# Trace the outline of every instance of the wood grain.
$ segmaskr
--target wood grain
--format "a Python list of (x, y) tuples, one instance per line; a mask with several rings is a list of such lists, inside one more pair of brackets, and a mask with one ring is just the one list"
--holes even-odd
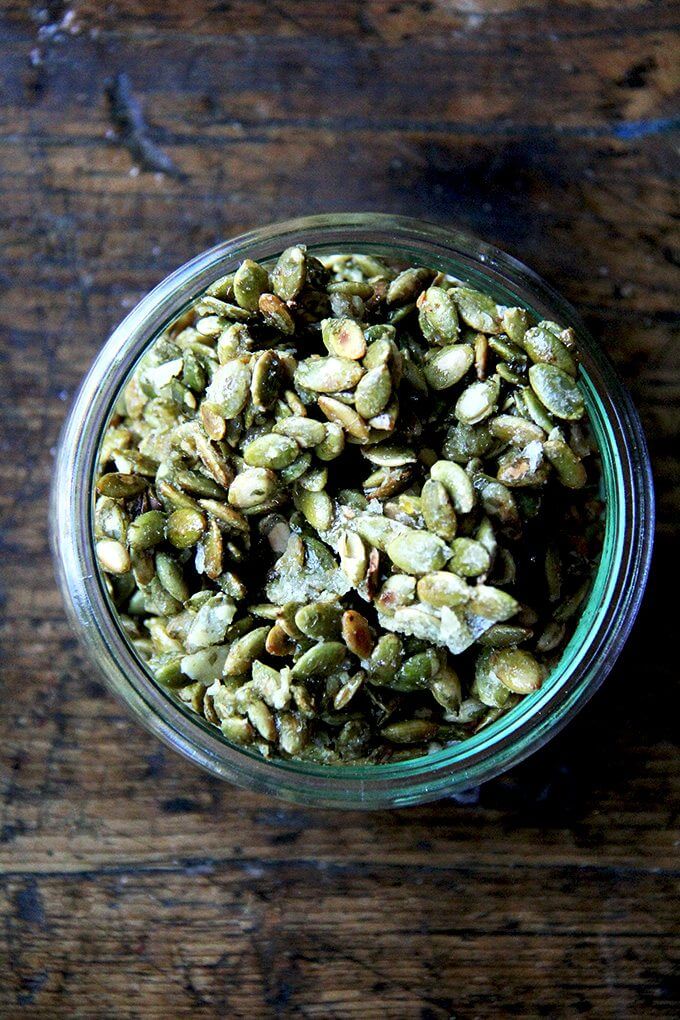
[[(680, 507), (677, 181), (678, 8), (665, 2), (466, 2), (156, 2), (45, 4), (45, 13), (0, 1), (0, 328), (0, 481), (3, 687), (0, 753), (0, 1016), (465, 1018), (494, 1016), (677, 1016), (678, 730), (675, 581)], [(47, 495), (57, 431), (79, 379), (112, 327), (150, 286), (197, 251), (244, 228), (297, 214), (341, 209), (384, 210), (464, 225), (530, 263), (578, 306), (630, 386), (648, 431), (659, 496), (658, 554), (648, 598), (626, 651), (604, 688), (565, 732), (532, 759), (464, 799), (371, 816), (297, 809), (235, 790), (197, 772), (133, 724), (93, 676), (65, 622), (52, 579), (46, 535)], [(141, 172), (111, 120), (106, 84), (117, 73), (128, 73), (154, 140), (179, 168), (179, 176)]]

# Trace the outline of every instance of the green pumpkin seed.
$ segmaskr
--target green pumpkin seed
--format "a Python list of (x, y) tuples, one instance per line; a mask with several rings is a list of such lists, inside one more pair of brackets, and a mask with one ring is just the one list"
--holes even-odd
[(411, 530), (392, 539), (387, 546), (387, 554), (395, 565), (404, 572), (418, 575), (440, 570), (446, 563), (450, 555), (449, 550), (445, 542), (434, 535), (424, 532)]
[(175, 511), (168, 517), (166, 526), (167, 540), (178, 549), (192, 548), (201, 539), (206, 526), (206, 518), (200, 511), (189, 508), (183, 508)]
[(258, 410), (267, 410), (273, 406), (278, 397), (279, 389), (284, 377), (284, 373), (281, 360), (275, 351), (267, 350), (260, 355), (254, 365), (252, 370), (251, 393), (253, 403)]
[(333, 639), (340, 636), (342, 623), (342, 611), (336, 603), (326, 602), (309, 603), (298, 609), (294, 616), (295, 625), (300, 633), (312, 638), (321, 639)]
[(388, 685), (392, 689), (404, 692), (410, 692), (427, 687), (440, 670), (440, 661), (437, 652), (433, 649), (429, 649), (415, 654), (406, 659)]
[(579, 458), (572, 450), (557, 430), (553, 430), (543, 447), (546, 456), (554, 468), (562, 485), (571, 489), (579, 489), (586, 485), (587, 479), (586, 469)]
[(514, 693), (525, 695), (539, 689), (543, 682), (544, 676), (543, 669), (532, 654), (524, 650), (507, 648), (495, 651), (491, 654), (489, 664), (495, 675), (508, 690)]
[(328, 676), (345, 658), (347, 651), (346, 647), (343, 643), (334, 641), (326, 641), (311, 648), (301, 656), (292, 668), (292, 677), (296, 680), (308, 679), (314, 676)]
[(391, 724), (382, 728), (380, 732), (385, 739), (394, 743), (403, 744), (419, 743), (433, 739), (437, 735), (439, 728), (437, 724), (424, 719), (412, 719)]
[(332, 524), (334, 512), (334, 503), (325, 491), (312, 491), (304, 489), (299, 489), (295, 497), (295, 507), (304, 514), (307, 521), (318, 531), (326, 531)]
[(244, 449), (244, 461), (250, 466), (254, 467), (278, 469), (287, 467), (295, 461), (299, 455), (300, 449), (296, 441), (286, 436), (273, 433), (268, 433), (251, 441)]
[(322, 443), (326, 436), (326, 428), (325, 424), (310, 418), (293, 415), (274, 424), (273, 432), (294, 439), (299, 446), (303, 449), (315, 447)]
[(461, 287), (454, 287), (449, 293), (456, 303), (460, 317), (471, 328), (486, 333), (495, 333), (500, 331), (500, 319), (497, 306), (492, 299), (478, 291), (471, 288)]
[[(452, 293), (436, 286), (432, 286), (422, 293), (417, 303), (419, 311), (419, 324), (424, 337), (431, 343), (442, 345), (452, 344), (457, 340), (459, 332), (458, 312)], [(459, 378), (467, 371), (468, 365)], [(435, 388), (445, 388), (443, 385)]]
[(438, 391), (447, 389), (459, 382), (465, 375), (472, 365), (474, 358), (473, 348), (467, 344), (456, 344), (445, 346), (427, 356), (424, 365), (424, 374), (429, 386)]
[(546, 437), (545, 431), (535, 424), (525, 419), (514, 415), (503, 414), (491, 419), (488, 426), (491, 433), (502, 441), (523, 446), (533, 441), (542, 442)]
[(271, 275), (271, 282), (274, 293), (283, 301), (291, 300), (298, 296), (305, 283), (307, 274), (307, 265), (306, 248), (302, 245), (296, 245), (288, 248), (281, 254)]
[(526, 310), (516, 307), (511, 308), (506, 308), (502, 317), (502, 326), (504, 331), (513, 342), (521, 346), (524, 337), (529, 326), (530, 318)]
[(260, 296), (258, 304), (259, 310), (266, 324), (276, 329), (285, 335), (292, 335), (295, 331), (295, 323), (290, 312), (284, 303), (277, 295), (269, 293), (265, 293)]
[(552, 364), (534, 364), (529, 370), (529, 378), (532, 389), (543, 405), (553, 414), (560, 419), (575, 420), (582, 418), (585, 412), (585, 406), (583, 398), (578, 386), (568, 374)]
[(459, 397), (455, 407), (455, 414), (459, 421), (468, 425), (475, 425), (491, 415), (496, 407), (500, 391), (500, 379), (495, 376), (484, 381), (471, 384)]
[(397, 634), (386, 633), (381, 636), (376, 643), (366, 667), (369, 682), (379, 685), (387, 685), (393, 680), (402, 663), (403, 655), (403, 646), (401, 640)]
[(100, 539), (96, 545), (96, 553), (99, 564), (106, 572), (117, 575), (121, 575), (127, 573), (131, 567), (130, 555), (125, 547), (121, 542), (114, 539)]
[(449, 541), (454, 538), (457, 530), (457, 517), (450, 497), (446, 488), (441, 481), (431, 478), (425, 482), (421, 493), (422, 507), (422, 512), (427, 528), (436, 535), (445, 541)]
[(386, 365), (382, 364), (368, 371), (359, 381), (356, 387), (355, 398), (355, 406), (358, 413), (366, 419), (374, 417), (384, 410), (389, 402), (392, 391), (392, 381), (389, 369)]
[(149, 483), (146, 478), (137, 475), (118, 472), (111, 472), (100, 477), (97, 483), (97, 490), (102, 494), (111, 498), (118, 499), (130, 498), (144, 491)]
[(476, 615), (498, 622), (503, 622), (516, 614), (520, 607), (516, 599), (503, 590), (490, 586), (480, 584), (469, 589), (470, 593), (469, 610)]
[(181, 567), (175, 558), (167, 553), (160, 551), (156, 553), (155, 561), (156, 573), (163, 588), (180, 603), (184, 603), (189, 598), (190, 592)]
[(128, 530), (128, 543), (131, 549), (141, 550), (150, 549), (165, 540), (165, 516), (161, 511), (153, 510), (142, 514), (130, 523)]
[(269, 276), (266, 270), (253, 260), (245, 259), (241, 264), (234, 275), (233, 284), (234, 295), (239, 306), (250, 311), (257, 311), (260, 296), (269, 290)]
[(496, 708), (503, 708), (509, 701), (511, 692), (496, 676), (491, 666), (492, 651), (485, 651), (478, 658), (475, 669), (475, 677), (471, 689), (471, 694), (485, 705)]
[(577, 366), (576, 361), (558, 337), (541, 323), (527, 331), (523, 339), (523, 346), (534, 363), (545, 363), (553, 365), (575, 378), (577, 373)]
[(449, 667), (443, 667), (431, 680), (429, 685), (434, 700), (449, 712), (459, 712), (462, 700), (462, 687), (460, 679), (456, 671)]
[[(364, 366), (368, 371), (385, 364), (393, 370), (401, 364), (402, 358), (393, 336), (394, 332), (393, 327), (385, 326), (385, 330), (392, 329), (392, 334), (380, 336), (372, 340), (363, 361)], [(365, 336), (376, 336), (369, 329)]]
[(256, 628), (234, 641), (230, 647), (224, 663), (223, 672), (224, 676), (237, 676), (245, 674), (251, 669), (255, 660), (264, 653), (266, 640), (270, 627), (264, 626)]
[(358, 323), (348, 318), (326, 319), (322, 321), (322, 339), (330, 353), (344, 359), (357, 360), (363, 358), (367, 350), (365, 338), (362, 328)]
[(432, 465), (430, 472), (431, 478), (441, 483), (446, 489), (457, 512), (462, 514), (471, 512), (475, 502), (474, 488), (470, 479), (464, 470), (457, 464), (449, 461), (441, 460)]
[(401, 272), (391, 281), (387, 291), (386, 297), (388, 304), (401, 305), (414, 301), (421, 291), (425, 289), (430, 281), (434, 278), (434, 272), (428, 269), (420, 267), (413, 267)]
[(439, 608), (446, 606), (450, 608), (463, 605), (470, 601), (471, 593), (469, 586), (459, 577), (453, 573), (437, 571), (420, 578), (417, 585), (417, 594), (422, 601)]
[(279, 477), (283, 484), (289, 485), (296, 481), (301, 480), (308, 472), (312, 462), (311, 452), (307, 451), (302, 454), (288, 466), (280, 470)]
[(216, 369), (211, 382), (206, 392), (206, 398), (216, 409), (219, 414), (227, 420), (235, 418), (239, 415), (247, 403), (250, 393), (251, 374), (249, 367), (238, 360), (234, 360), (220, 366)]
[(471, 459), (484, 457), (494, 445), (494, 438), (489, 429), (486, 425), (469, 425), (459, 422), (448, 430), (447, 436), (442, 449), (442, 453), (447, 460), (466, 465)]
[(325, 490), (328, 482), (328, 469), (324, 467), (315, 467), (308, 470), (300, 478), (300, 486), (305, 489), (317, 493)]
[(531, 638), (533, 633), (531, 629), (513, 625), (500, 623), (495, 624), (480, 636), (478, 640), (480, 645), (491, 648), (502, 648), (515, 646)]
[(237, 475), (230, 486), (228, 495), (229, 503), (240, 509), (249, 509), (263, 504), (273, 496), (277, 488), (276, 476), (272, 470), (260, 467), (252, 467)]
[(361, 416), (352, 408), (331, 397), (319, 397), (318, 406), (330, 421), (340, 426), (350, 436), (355, 438), (361, 442), (366, 442), (369, 437), (369, 429), (367, 424)]
[(355, 361), (345, 358), (333, 356), (325, 358), (310, 358), (299, 363), (295, 372), (295, 380), (297, 384), (305, 389), (320, 393), (333, 393), (354, 388), (364, 373), (364, 368)]
[(325, 425), (326, 433), (325, 439), (315, 447), (315, 453), (318, 458), (323, 461), (330, 461), (335, 459), (343, 452), (345, 445), (345, 435), (341, 426), (334, 422), (330, 422)]
[(476, 577), (487, 572), (491, 564), (491, 558), (487, 549), (481, 542), (465, 537), (458, 537), (451, 542), (452, 557), (448, 565), (448, 569), (463, 577)]

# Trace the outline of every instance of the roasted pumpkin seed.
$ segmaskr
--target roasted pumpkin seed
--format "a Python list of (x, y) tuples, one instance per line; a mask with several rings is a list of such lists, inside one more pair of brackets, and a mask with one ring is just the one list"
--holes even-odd
[(207, 288), (149, 347), (126, 386), (103, 440), (94, 500), (94, 552), (124, 630), (158, 682), (236, 745), (261, 753), (327, 764), (407, 761), (475, 733), (543, 684), (573, 630), (588, 593), (602, 540), (599, 453), (588, 431), (575, 330), (496, 303), (492, 296), (426, 267), (392, 266), (371, 255), (341, 253), (317, 259), (301, 244), (287, 248), (271, 270), (249, 259)]

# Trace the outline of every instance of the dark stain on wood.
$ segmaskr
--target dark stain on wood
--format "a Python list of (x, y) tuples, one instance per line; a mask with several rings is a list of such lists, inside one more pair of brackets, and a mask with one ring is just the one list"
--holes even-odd
[[(80, 0), (48, 9), (47, 21), (77, 26), (52, 34), (35, 91), (24, 88), (39, 26), (17, 0), (0, 1), (2, 292), (0, 398), (3, 617), (0, 632), (3, 692), (0, 730), (0, 1016), (332, 1017), (410, 1020), (518, 1016), (646, 1017), (678, 1015), (678, 720), (675, 587), (680, 504), (677, 306), (677, 11), (670, 2), (498, 0), (484, 5), (357, 0), (196, 4), (195, 0), (131, 0), (123, 6)], [(549, 746), (485, 787), (430, 805), (368, 815), (303, 809), (243, 793), (204, 775), (156, 743), (101, 689), (66, 623), (53, 582), (45, 528), (53, 451), (68, 400), (105, 337), (143, 293), (198, 250), (244, 229), (297, 214), (356, 208), (409, 214), (471, 229), (535, 267), (578, 307), (629, 385), (647, 428), (659, 496), (657, 556), (644, 608), (617, 668), (589, 705)], [(104, 83), (118, 71), (128, 73), (137, 98), (117, 126), (160, 145), (161, 167), (132, 144), (112, 143)], [(165, 171), (164, 156), (186, 176)]]

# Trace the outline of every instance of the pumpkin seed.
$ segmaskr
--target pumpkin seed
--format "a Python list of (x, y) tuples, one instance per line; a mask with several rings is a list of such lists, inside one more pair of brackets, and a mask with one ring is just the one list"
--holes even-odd
[(450, 554), (446, 543), (436, 536), (425, 532), (410, 530), (394, 538), (388, 543), (386, 551), (391, 560), (399, 569), (411, 574), (423, 574), (439, 570), (445, 565)]
[(142, 514), (130, 523), (128, 530), (128, 543), (131, 549), (142, 550), (149, 549), (161, 543), (165, 537), (165, 527), (166, 519), (164, 514), (157, 510), (152, 510)]
[(381, 734), (385, 739), (394, 743), (405, 744), (420, 743), (432, 739), (437, 735), (439, 727), (430, 721), (421, 719), (412, 719), (391, 724), (382, 728)]
[(447, 568), (462, 577), (476, 577), (487, 572), (491, 564), (491, 558), (487, 549), (481, 542), (470, 538), (461, 536), (451, 542), (452, 556)]
[(382, 364), (368, 371), (358, 382), (355, 393), (355, 406), (358, 413), (366, 419), (374, 417), (384, 410), (389, 402), (392, 391), (392, 379), (387, 365)]
[(221, 365), (216, 369), (211, 382), (206, 392), (206, 398), (209, 402), (224, 419), (232, 419), (237, 417), (246, 405), (250, 392), (250, 386), (251, 376), (249, 367), (240, 361), (234, 360)]
[(240, 509), (247, 509), (264, 504), (275, 493), (277, 486), (276, 476), (272, 470), (260, 467), (251, 467), (236, 476), (229, 488), (228, 498), (231, 504)]
[[(419, 325), (424, 337), (431, 343), (442, 345), (451, 344), (457, 340), (459, 332), (458, 314), (456, 304), (450, 291), (432, 285), (426, 291), (422, 293), (417, 303), (419, 311)], [(460, 374), (459, 379), (470, 366), (468, 364), (466, 369)], [(445, 386), (439, 386), (434, 388), (445, 388)]]
[(350, 437), (354, 437), (361, 442), (366, 442), (369, 437), (369, 427), (363, 418), (352, 408), (331, 397), (319, 397), (318, 402), (319, 407), (330, 421), (340, 426)]
[(258, 306), (261, 313), (266, 324), (276, 329), (285, 335), (292, 335), (295, 331), (295, 323), (288, 309), (282, 300), (277, 295), (269, 293), (263, 293), (259, 299)]
[(189, 508), (182, 508), (173, 512), (167, 520), (166, 532), (168, 541), (178, 549), (184, 549), (194, 547), (202, 536), (206, 526), (206, 518), (200, 511)]
[(330, 356), (325, 358), (318, 357), (299, 362), (295, 374), (295, 380), (297, 384), (305, 389), (320, 393), (334, 393), (344, 390), (354, 388), (364, 373), (364, 368), (355, 361), (342, 357)]
[(278, 435), (274, 433), (268, 433), (251, 441), (244, 449), (244, 460), (248, 465), (253, 467), (279, 469), (287, 467), (295, 461), (300, 453), (300, 449), (296, 441), (284, 435)]
[(471, 599), (471, 592), (468, 585), (459, 577), (453, 573), (437, 571), (426, 575), (418, 581), (417, 590), (418, 597), (424, 602), (439, 608), (443, 606), (452, 607), (466, 604)]
[(306, 281), (307, 269), (306, 248), (302, 245), (296, 245), (288, 248), (281, 254), (271, 275), (271, 282), (273, 291), (281, 300), (286, 301), (293, 299), (300, 293)]
[(494, 333), (499, 332), (500, 325), (498, 309), (495, 303), (491, 298), (472, 288), (460, 287), (454, 287), (448, 292), (456, 302), (461, 319), (469, 326), (484, 333)]
[(335, 459), (343, 452), (345, 445), (345, 435), (341, 426), (335, 422), (331, 421), (325, 425), (326, 435), (323, 441), (315, 446), (315, 453), (318, 458), (323, 461), (330, 461)]
[(311, 638), (333, 639), (340, 636), (342, 612), (336, 603), (324, 602), (306, 604), (295, 612), (294, 620), (299, 632)]
[(300, 657), (292, 668), (292, 677), (297, 680), (310, 678), (314, 676), (328, 676), (345, 658), (347, 651), (346, 647), (343, 643), (334, 641), (326, 641), (311, 648)]
[(276, 423), (273, 428), (274, 433), (292, 438), (302, 450), (322, 444), (326, 436), (326, 427), (323, 423), (310, 418), (297, 415), (293, 415)]
[(434, 271), (421, 267), (404, 269), (391, 281), (387, 291), (386, 298), (388, 304), (397, 304), (402, 305), (413, 301), (434, 277)]
[(119, 575), (125, 574), (130, 570), (131, 564), (129, 553), (125, 547), (121, 542), (114, 539), (100, 539), (96, 545), (96, 553), (98, 561), (102, 568), (108, 573)]
[(301, 488), (295, 495), (295, 505), (304, 515), (308, 522), (318, 531), (326, 531), (331, 525), (333, 520), (334, 508), (333, 502), (325, 491), (314, 491)]
[(240, 265), (233, 278), (233, 289), (235, 298), (239, 306), (250, 311), (257, 311), (260, 296), (269, 290), (269, 277), (267, 271), (257, 263), (249, 259), (245, 259)]
[(101, 476), (97, 483), (97, 490), (104, 495), (116, 499), (122, 499), (132, 497), (144, 491), (148, 484), (145, 478), (137, 475), (118, 472), (111, 472)]
[(438, 391), (448, 389), (460, 381), (472, 365), (474, 358), (473, 348), (467, 344), (453, 344), (432, 352), (424, 360), (424, 374), (429, 386)]
[(332, 355), (345, 359), (357, 360), (363, 358), (367, 349), (364, 333), (360, 325), (351, 319), (345, 318), (338, 319), (325, 319), (322, 323), (322, 338), (325, 345)]
[(534, 363), (545, 363), (553, 365), (575, 378), (577, 373), (577, 364), (570, 352), (555, 334), (545, 327), (544, 322), (528, 330), (524, 336), (522, 342), (525, 349)]
[(539, 363), (532, 366), (529, 370), (529, 378), (532, 389), (545, 407), (559, 419), (576, 420), (582, 418), (585, 412), (585, 407), (582, 395), (576, 383), (568, 374), (552, 364)]
[(579, 489), (584, 487), (587, 481), (586, 469), (579, 458), (572, 450), (558, 431), (553, 429), (543, 447), (546, 456), (555, 469), (562, 485), (571, 489)]
[(449, 461), (441, 460), (432, 465), (430, 472), (431, 478), (441, 483), (446, 489), (457, 512), (462, 514), (469, 513), (474, 506), (475, 498), (473, 485), (467, 474), (458, 464)]
[(472, 383), (461, 395), (455, 405), (455, 414), (461, 423), (473, 426), (491, 415), (496, 407), (500, 391), (500, 381), (497, 375), (484, 381)]
[(457, 517), (447, 489), (441, 481), (431, 478), (425, 482), (421, 493), (422, 513), (428, 530), (447, 542), (454, 538), (457, 528)]
[(365, 617), (353, 610), (347, 610), (342, 617), (342, 637), (349, 650), (363, 660), (369, 656), (373, 647), (373, 640), (368, 623)]

